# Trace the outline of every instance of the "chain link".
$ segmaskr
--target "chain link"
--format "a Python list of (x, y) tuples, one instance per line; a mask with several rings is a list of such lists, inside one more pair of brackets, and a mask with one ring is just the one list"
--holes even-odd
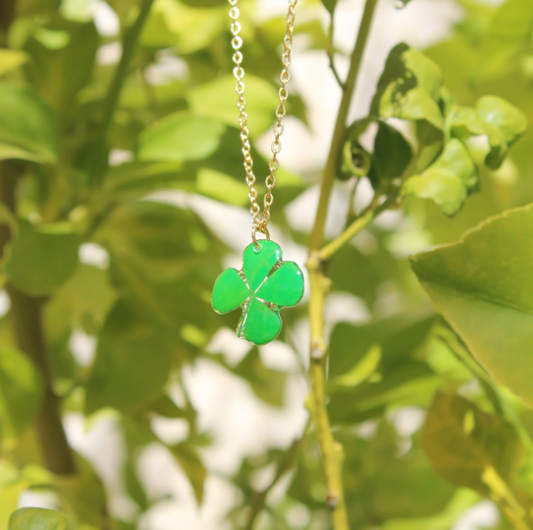
[(233, 72), (236, 82), (235, 90), (238, 96), (237, 105), (239, 112), (240, 135), (248, 188), (248, 195), (251, 205), (250, 210), (252, 217), (252, 237), (254, 241), (256, 232), (261, 232), (269, 238), (268, 225), (270, 218), (270, 209), (274, 201), (273, 192), (276, 182), (275, 173), (279, 166), (278, 155), (282, 148), (280, 139), (284, 131), (282, 120), (286, 113), (285, 103), (289, 95), (287, 87), (291, 77), (288, 69), (290, 65), (295, 19), (295, 10), (298, 0), (288, 0), (289, 6), (286, 21), (286, 31), (283, 42), (284, 49), (281, 60), (283, 67), (279, 78), (281, 86), (278, 93), (279, 103), (275, 113), (275, 122), (273, 127), (274, 139), (271, 145), (272, 156), (269, 162), (269, 173), (265, 180), (266, 192), (263, 202), (263, 212), (257, 201), (256, 179), (253, 169), (253, 163), (248, 125), (248, 117), (244, 95), (245, 85), (243, 80), (245, 72), (242, 66), (243, 56), (241, 50), (243, 42), (239, 35), (241, 27), (239, 16), (238, 0), (228, 0), (230, 7), (229, 13), (231, 24), (230, 28), (232, 36), (231, 44), (234, 51), (233, 56), (234, 67)]

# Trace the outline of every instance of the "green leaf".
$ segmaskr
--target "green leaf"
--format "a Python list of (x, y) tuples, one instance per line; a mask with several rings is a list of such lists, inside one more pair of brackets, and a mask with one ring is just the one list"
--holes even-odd
[(112, 168), (107, 172), (104, 187), (105, 192), (114, 198), (125, 199), (134, 199), (146, 196), (148, 193), (165, 188), (178, 188), (193, 191), (197, 173), (194, 169), (185, 169), (182, 162), (145, 162), (133, 161)]
[(412, 156), (412, 150), (410, 144), (399, 131), (385, 122), (380, 120), (378, 123), (378, 130), (374, 142), (374, 151), (372, 161), (372, 165), (369, 177), (374, 187), (401, 176), (410, 163)]
[(181, 0), (183, 4), (187, 5), (191, 7), (201, 8), (210, 7), (223, 6), (227, 5), (227, 0)]
[(495, 126), (502, 131), (505, 141), (509, 147), (515, 143), (526, 131), (528, 125), (526, 116), (517, 108), (502, 98), (495, 96), (483, 96), (478, 101), (476, 105), (477, 112), (483, 120)]
[(516, 55), (530, 44), (531, 38), (531, 29), (533, 25), (533, 4), (528, 0), (507, 0), (501, 5), (492, 18), (490, 27), (482, 44), (481, 53), (477, 66), (482, 76), (489, 78), (501, 75), (502, 71), (513, 68)]
[(54, 115), (49, 108), (32, 90), (1, 83), (0, 88), (0, 107), (2, 111), (0, 115), (0, 160), (12, 158), (44, 163), (55, 163), (59, 157), (61, 140), (57, 123)]
[(25, 63), (26, 63), (28, 59), (28, 55), (23, 52), (18, 50), (0, 49), (0, 77), (15, 70)]
[(204, 485), (207, 473), (195, 447), (189, 443), (181, 443), (169, 447), (169, 449), (178, 462), (180, 466), (185, 473), (193, 489), (198, 505), (202, 504), (204, 489)]
[(0, 460), (0, 528), (7, 529), (9, 519), (18, 506), (19, 499), (23, 492), (27, 490), (30, 485), (29, 480), (21, 479), (17, 469), (13, 466), (5, 461)]
[(484, 162), (491, 169), (498, 169), (503, 162), (510, 146), (518, 140), (525, 132), (527, 128), (527, 119), (521, 111), (503, 99), (495, 96), (484, 96), (477, 101), (476, 108), (457, 108), (452, 111), (449, 125), (451, 134), (465, 142), (471, 137), (480, 136), (487, 136), (490, 150), (486, 153)]
[(31, 423), (39, 409), (42, 390), (40, 376), (29, 359), (21, 353), (3, 346), (0, 350), (0, 447), (5, 450), (14, 449), (18, 437)]
[[(188, 91), (187, 99), (192, 111), (196, 114), (219, 120), (231, 126), (236, 124), (238, 117), (238, 111), (236, 107), (237, 97), (235, 90), (235, 79), (232, 75), (219, 78), (197, 86)], [(271, 127), (273, 123), (275, 110), (279, 103), (277, 91), (272, 84), (261, 78), (247, 74), (245, 80), (247, 109), (250, 119), (248, 124), (251, 136), (256, 137)]]
[(248, 204), (248, 188), (244, 181), (238, 182), (235, 178), (221, 172), (206, 168), (203, 168), (198, 171), (197, 182), (197, 192), (228, 204), (232, 204), (238, 206), (243, 206)]
[(333, 17), (334, 13), (338, 0), (321, 0), (321, 1), (324, 6)]
[(466, 489), (458, 489), (455, 494), (446, 507), (442, 512), (428, 517), (412, 518), (395, 518), (387, 520), (382, 526), (380, 530), (448, 530), (454, 526), (461, 516), (463, 516), (467, 509), (479, 502), (479, 496), (473, 491)]
[(62, 513), (57, 511), (38, 508), (24, 508), (16, 511), (10, 517), (8, 530), (67, 530), (68, 526), (67, 519)]
[(478, 112), (474, 109), (470, 108), (457, 108), (451, 113), (450, 124), (450, 133), (457, 138), (469, 145), (471, 137), (486, 136), (488, 141), (488, 150), (483, 145), (480, 152), (481, 158), (477, 155), (477, 150), (470, 146), (470, 152), (480, 164), (485, 162), (488, 167), (492, 169), (497, 169), (503, 161), (507, 153), (507, 144), (501, 130), (494, 125), (482, 119)]
[(467, 345), (474, 356), (496, 381), (508, 387), (526, 402), (529, 406), (533, 408), (533, 356), (533, 283), (531, 279), (531, 264), (533, 260), (533, 245), (531, 237), (531, 227), (533, 223), (533, 205), (506, 212), (489, 220), (466, 234), (463, 240), (455, 244), (419, 254), (412, 259), (412, 267), (438, 312), (442, 314)]
[(402, 189), (403, 195), (413, 195), (419, 198), (431, 199), (441, 207), (442, 211), (448, 215), (454, 215), (460, 210), (466, 199), (469, 192), (475, 188), (478, 181), (477, 170), (470, 154), (462, 142), (456, 139), (452, 139), (447, 143), (443, 152), (433, 165), (419, 175), (412, 177), (405, 182)]
[(58, 495), (61, 499), (61, 504), (70, 517), (74, 518), (80, 527), (99, 528), (105, 520), (104, 514), (106, 510), (106, 494), (103, 485), (86, 462), (82, 462), (77, 475), (63, 476), (54, 477), (54, 483), (56, 486)]
[(444, 145), (444, 132), (427, 121), (425, 120), (418, 120), (416, 123), (416, 134), (418, 144), (416, 158), (416, 164), (413, 172), (414, 174), (419, 173), (426, 169), (430, 164), (434, 162), (438, 155), (442, 152)]
[(335, 389), (337, 387), (344, 387), (351, 388), (359, 385), (370, 378), (378, 369), (379, 364), (381, 360), (381, 349), (379, 345), (373, 345), (361, 360), (348, 371), (346, 373), (333, 378), (327, 383), (330, 390)]
[(173, 347), (167, 334), (159, 328), (128, 300), (121, 299), (115, 305), (105, 322), (99, 337), (96, 360), (87, 386), (85, 411), (89, 414), (103, 407), (113, 407), (120, 411), (133, 411), (145, 406), (159, 396), (167, 380), (172, 363)]
[(78, 263), (78, 249), (80, 242), (79, 236), (74, 232), (72, 226), (67, 223), (59, 223), (36, 226), (25, 220), (18, 218), (16, 235), (11, 246), (8, 260), (5, 265), (5, 271), (9, 280), (14, 286), (27, 293), (34, 295), (43, 295), (51, 293), (65, 282), (75, 270)]
[(94, 22), (76, 22), (55, 17), (46, 25), (37, 29), (29, 40), (25, 48), (31, 59), (26, 68), (28, 78), (45, 102), (49, 104), (64, 121), (72, 122), (72, 120), (79, 119), (77, 94), (91, 79), (97, 51), (100, 41)]
[(424, 448), (427, 456), (433, 467), (445, 478), (456, 485), (468, 487), (497, 502), (512, 520), (521, 521), (515, 527), (530, 528), (523, 523), (533, 523), (532, 519), (520, 505), (514, 492), (512, 484), (515, 476), (524, 461), (525, 453), (520, 438), (514, 428), (497, 415), (491, 415), (459, 396), (438, 393), (426, 419), (424, 430)]
[(441, 97), (442, 78), (439, 67), (422, 53), (409, 47), (408, 45), (401, 43), (391, 50), (378, 84), (377, 90), (371, 105), (371, 115), (386, 118), (394, 117), (409, 120), (425, 120), (439, 129), (443, 128), (443, 117), (439, 105)]
[(50, 15), (56, 14), (60, 8), (61, 0), (19, 0), (17, 4), (17, 14), (21, 16)]
[(222, 136), (226, 128), (224, 124), (217, 120), (207, 117), (197, 116), (185, 111), (169, 115), (150, 126), (140, 135), (137, 153), (140, 160), (145, 161), (176, 162), (199, 160), (210, 156), (217, 150)]
[(347, 180), (353, 177), (359, 177), (366, 176), (369, 172), (372, 160), (372, 155), (360, 144), (359, 139), (362, 134), (367, 130), (372, 121), (371, 119), (366, 118), (354, 121), (346, 130), (345, 139), (340, 166), (336, 176), (341, 180)]
[(209, 47), (215, 41), (218, 36), (227, 30), (227, 23), (228, 17), (226, 8), (217, 9), (196, 7), (190, 7), (181, 2), (177, 2), (173, 0), (161, 0), (158, 4), (158, 10), (152, 10), (148, 23), (144, 29), (141, 41), (145, 45), (163, 48), (174, 46), (179, 56), (196, 52)]
[(331, 396), (328, 408), (332, 422), (339, 424), (352, 424), (381, 414), (389, 407), (427, 404), (439, 383), (439, 377), (424, 363), (419, 360), (419, 352), (424, 345), (432, 326), (432, 319), (426, 319), (416, 322), (411, 322), (404, 319), (387, 319), (362, 326), (339, 324), (334, 330), (331, 340), (330, 376), (331, 382), (329, 389)]

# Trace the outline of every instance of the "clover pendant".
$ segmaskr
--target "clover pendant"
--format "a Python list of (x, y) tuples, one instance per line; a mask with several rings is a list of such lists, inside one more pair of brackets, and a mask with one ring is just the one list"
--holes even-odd
[(253, 242), (243, 252), (243, 268), (239, 271), (233, 268), (227, 269), (220, 274), (215, 283), (212, 295), (212, 306), (217, 313), (224, 314), (241, 307), (243, 312), (237, 330), (237, 335), (257, 345), (263, 345), (275, 339), (281, 331), (282, 321), (280, 314), (280, 308), (294, 306), (301, 300), (304, 290), (303, 273), (296, 263), (282, 261), (282, 252), (280, 246), (269, 240), (260, 240), (257, 247)]

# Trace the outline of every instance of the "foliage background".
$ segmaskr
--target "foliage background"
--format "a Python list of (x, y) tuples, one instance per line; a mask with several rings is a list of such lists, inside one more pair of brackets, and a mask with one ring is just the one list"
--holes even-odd
[[(306, 413), (309, 326), (305, 304), (285, 313), (282, 340), (257, 350), (232, 337), (238, 316), (219, 317), (211, 312), (209, 294), (213, 280), (225, 265), (238, 266), (249, 235), (232, 78), (226, 1), (210, 0), (156, 0), (134, 48), (127, 47), (144, 5), (130, 0), (18, 0), (0, 7), (0, 144), (4, 257), (0, 355), (0, 530), (7, 529), (9, 516), (17, 507), (38, 506), (63, 510), (73, 528), (159, 529), (196, 528), (329, 529), (325, 485), (316, 438)], [(515, 396), (489, 378), (443, 319), (437, 316), (409, 266), (408, 255), (456, 240), (487, 217), (533, 202), (532, 167), (533, 134), (528, 131), (497, 171), (481, 167), (479, 189), (453, 218), (431, 202), (408, 197), (401, 211), (387, 212), (338, 253), (327, 271), (332, 281), (326, 304), (327, 331), (331, 338), (329, 414), (345, 453), (344, 483), (352, 528), (392, 530), (491, 528), (531, 528), (533, 414)], [(486, 93), (507, 99), (533, 121), (533, 11), (530, 1), (413, 0), (404, 8), (384, 0), (379, 4), (349, 121), (366, 116), (388, 53), (401, 40), (426, 53), (441, 69), (446, 87), (461, 105), (472, 106)], [(282, 244), (286, 257), (303, 265), (340, 92), (327, 66), (329, 16), (320, 1), (308, 0), (299, 4), (293, 81), (273, 217), (273, 238)], [(274, 108), (285, 2), (242, 1), (245, 65), (252, 134), (257, 144), (257, 175), (265, 174)], [(342, 231), (355, 203), (359, 210), (373, 194), (368, 179), (361, 180), (354, 198), (353, 180), (336, 182), (326, 232), (330, 239)], [(338, 71), (345, 72), (363, 2), (348, 0), (336, 6), (336, 43)], [(71, 459), (50, 422), (54, 421), (52, 391), (60, 397), (68, 443), (77, 451)], [(19, 349), (40, 354), (34, 342), (44, 344), (51, 363), (43, 379)], [(528, 219), (509, 228), (523, 236), (517, 250), (526, 262), (531, 253)], [(502, 371), (516, 348), (506, 337), (501, 344)], [(116, 77), (121, 50), (133, 53), (128, 69)], [(52, 403), (51, 417), (37, 412), (42, 403)], [(509, 255), (497, 251), (487, 258), (504, 262)], [(517, 289), (527, 292), (529, 283), (517, 276)], [(533, 349), (527, 341), (518, 347), (527, 356)]]

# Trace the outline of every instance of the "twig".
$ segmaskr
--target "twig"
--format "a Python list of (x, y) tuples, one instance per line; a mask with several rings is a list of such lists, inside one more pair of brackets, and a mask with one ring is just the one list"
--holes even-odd
[(343, 86), (343, 92), (338, 112), (332, 140), (322, 182), (319, 202), (315, 222), (310, 240), (310, 250), (315, 251), (321, 248), (323, 241), (323, 235), (328, 206), (332, 187), (334, 182), (338, 161), (342, 148), (346, 126), (346, 121), (357, 80), (376, 5), (378, 0), (367, 0), (355, 45), (351, 57), (350, 67), (346, 81)]
[[(253, 491), (250, 509), (244, 529), (245, 530), (253, 530), (258, 517), (265, 507), (267, 496), (273, 488), (286, 473), (291, 470), (295, 463), (297, 453), (300, 441), (295, 440), (278, 463), (275, 475), (269, 485), (261, 491)], [(304, 431), (304, 435), (307, 429), (307, 427)]]
[[(155, 0), (144, 0), (141, 4), (139, 13), (134, 23), (125, 31), (122, 43), (122, 54), (109, 89), (107, 97), (103, 105), (103, 117), (95, 135), (97, 140), (104, 140), (106, 137), (114, 116), (124, 84), (127, 78), (130, 65), (139, 37)], [(102, 184), (102, 172), (100, 166), (94, 166), (95, 168), (89, 176), (89, 183), (94, 188), (100, 188)]]
[[(310, 404), (311, 413), (321, 449), (328, 492), (327, 503), (332, 515), (333, 530), (349, 530), (349, 524), (345, 501), (342, 474), (343, 451), (332, 435), (326, 405), (325, 387), (326, 377), (327, 347), (324, 337), (324, 299), (329, 286), (329, 280), (324, 276), (323, 261), (320, 250), (323, 245), (325, 224), (330, 196), (334, 181), (345, 135), (347, 117), (355, 88), (375, 9), (378, 0), (366, 0), (364, 11), (355, 45), (351, 57), (349, 72), (346, 81), (342, 87), (343, 92), (338, 112), (329, 153), (324, 172), (315, 222), (310, 238), (308, 267), (310, 275), (311, 294), (309, 308), (311, 331), (311, 357), (309, 374), (311, 387)], [(351, 224), (349, 236), (353, 237), (354, 228)], [(363, 222), (369, 224), (373, 214)]]
[(354, 220), (339, 236), (321, 249), (318, 253), (318, 259), (323, 262), (329, 259), (346, 244), (348, 243), (379, 215), (379, 214), (388, 209), (395, 199), (394, 194), (380, 205), (378, 203), (380, 195), (378, 192), (369, 206), (358, 216)]
[(331, 17), (327, 35), (327, 47), (326, 51), (329, 61), (329, 65), (336, 80), (341, 89), (343, 89), (345, 84), (342, 80), (336, 68), (334, 60), (335, 50), (333, 38), (334, 36), (334, 17), (332, 13)]
[[(36, 418), (36, 429), (44, 460), (48, 469), (57, 475), (71, 475), (76, 473), (76, 466), (73, 453), (67, 441), (61, 420), (60, 401), (53, 390), (51, 370), (49, 364), (49, 355), (47, 350), (42, 322), (42, 299), (30, 296), (7, 284), (6, 290), (11, 300), (10, 321), (14, 337), (18, 347), (30, 358), (41, 375), (43, 384), (43, 396), (40, 409)], [(18, 174), (22, 171), (18, 163), (11, 161), (3, 161), (0, 167), (0, 199), (10, 212), (15, 213), (15, 192)], [(11, 237), (10, 231), (8, 226), (2, 224), (0, 232), (0, 256), (4, 256), (5, 248)]]

